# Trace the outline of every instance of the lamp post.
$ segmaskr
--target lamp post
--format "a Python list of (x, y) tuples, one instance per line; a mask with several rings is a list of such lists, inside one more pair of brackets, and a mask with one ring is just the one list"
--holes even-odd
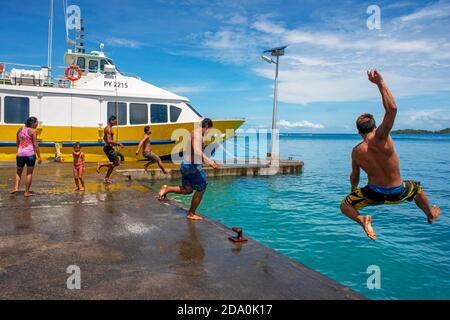
[(284, 55), (284, 51), (288, 46), (281, 46), (283, 47), (278, 47), (264, 51), (264, 53), (270, 53), (272, 57), (276, 57), (276, 61), (269, 57), (264, 55), (261, 58), (265, 61), (271, 64), (275, 64), (276, 65), (274, 85), (274, 96), (273, 109), (272, 121), (271, 144), (271, 163), (273, 166), (273, 160), (278, 161), (279, 157), (276, 140), (276, 131), (277, 109), (278, 83), (279, 63), (279, 57)]

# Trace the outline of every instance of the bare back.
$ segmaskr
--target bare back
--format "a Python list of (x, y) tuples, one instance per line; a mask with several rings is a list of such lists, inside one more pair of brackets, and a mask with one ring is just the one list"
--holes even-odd
[(375, 132), (368, 134), (364, 141), (353, 149), (352, 158), (360, 168), (367, 173), (369, 183), (379, 186), (386, 187), (391, 187), (400, 185), (402, 183), (402, 179), (400, 173), (399, 161), (398, 156), (395, 150), (392, 138), (389, 136), (385, 139), (381, 139), (377, 137)]
[(188, 141), (186, 141), (185, 146), (186, 149), (184, 151), (185, 157), (185, 161), (191, 163), (202, 164), (203, 155), (202, 151), (203, 139), (202, 128), (197, 128), (194, 130), (189, 134)]

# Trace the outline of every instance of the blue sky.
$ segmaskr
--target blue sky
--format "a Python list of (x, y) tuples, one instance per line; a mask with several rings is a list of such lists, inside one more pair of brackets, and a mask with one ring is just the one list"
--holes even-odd
[[(75, 0), (68, 3), (80, 5), (85, 24), (87, 50), (97, 50), (100, 42), (106, 43), (105, 52), (113, 59), (120, 70), (139, 75), (146, 81), (188, 97), (202, 114), (209, 117), (246, 117), (246, 128), (265, 128), (271, 124), (274, 67), (260, 59), (263, 50), (280, 45), (290, 45), (280, 63), (279, 127), (282, 131), (299, 132), (354, 132), (354, 121), (361, 112), (372, 112), (380, 121), (383, 111), (377, 89), (366, 80), (365, 70), (376, 67), (383, 73), (397, 100), (399, 113), (395, 128), (441, 129), (450, 126), (450, 1), (325, 1), (253, 0), (249, 1), (183, 0), (121, 0), (97, 1)], [(0, 0), (2, 11), (0, 61), (47, 65), (47, 52), (48, 0), (5, 1)], [(62, 66), (65, 43), (65, 29), (62, 0), (55, 0), (53, 65)], [(381, 30), (367, 28), (367, 6), (376, 4), (381, 8)]]

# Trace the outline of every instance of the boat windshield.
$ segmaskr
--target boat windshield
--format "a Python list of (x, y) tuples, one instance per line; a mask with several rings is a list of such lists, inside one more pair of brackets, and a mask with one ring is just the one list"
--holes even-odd
[(202, 118), (202, 116), (191, 104), (187, 103), (185, 103), (195, 114), (201, 118)]

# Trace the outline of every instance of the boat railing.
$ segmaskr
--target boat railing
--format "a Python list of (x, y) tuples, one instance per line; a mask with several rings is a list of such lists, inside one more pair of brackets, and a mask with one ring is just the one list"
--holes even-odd
[[(73, 83), (66, 78), (65, 73), (66, 66), (55, 66), (50, 69), (46, 66), (5, 62), (0, 61), (0, 84), (7, 85), (25, 85), (51, 87), (68, 88), (73, 87)], [(13, 69), (25, 70), (26, 72), (34, 71), (37, 72), (32, 74), (30, 73), (26, 74), (22, 77), (18, 78), (12, 72)], [(116, 71), (122, 75), (135, 78), (141, 81), (141, 78), (135, 74), (122, 72), (118, 70)], [(101, 70), (100, 73), (104, 73)]]
[[(65, 67), (59, 66), (50, 69), (46, 66), (6, 62), (0, 61), (0, 84), (42, 86), (49, 87), (65, 85), (71, 85), (69, 84), (64, 84), (64, 82), (69, 82), (64, 74)], [(16, 69), (17, 74), (12, 71)], [(20, 73), (24, 70), (24, 74)]]

